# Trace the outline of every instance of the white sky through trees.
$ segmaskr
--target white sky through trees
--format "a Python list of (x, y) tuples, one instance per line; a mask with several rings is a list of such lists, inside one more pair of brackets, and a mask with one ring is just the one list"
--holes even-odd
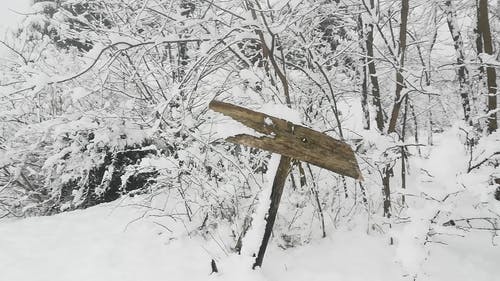
[(17, 22), (24, 16), (20, 15), (24, 13), (29, 9), (30, 1), (28, 0), (0, 0), (0, 29), (3, 34), (5, 29), (11, 26)]
[[(30, 0), (0, 0), (0, 39), (4, 39), (6, 37), (6, 33), (8, 29), (14, 27), (23, 17), (23, 13), (29, 12)], [(0, 55), (4, 54), (6, 47), (0, 44)]]

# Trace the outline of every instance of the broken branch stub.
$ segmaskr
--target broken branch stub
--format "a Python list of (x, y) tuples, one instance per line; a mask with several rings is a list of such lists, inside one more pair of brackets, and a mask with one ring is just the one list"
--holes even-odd
[(342, 175), (350, 177), (359, 180), (363, 179), (353, 151), (349, 145), (317, 131), (290, 122), (279, 118), (274, 117), (242, 107), (231, 104), (213, 100), (209, 103), (209, 108), (217, 112), (224, 114), (264, 135), (259, 137), (245, 134), (240, 134), (227, 138), (226, 140), (233, 143), (240, 144), (273, 152), (321, 167)]

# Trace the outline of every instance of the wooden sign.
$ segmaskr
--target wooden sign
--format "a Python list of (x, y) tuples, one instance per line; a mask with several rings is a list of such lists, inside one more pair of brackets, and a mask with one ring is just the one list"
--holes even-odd
[(353, 151), (349, 145), (341, 141), (322, 133), (303, 126), (292, 123), (286, 120), (274, 117), (242, 107), (231, 104), (213, 100), (209, 103), (209, 108), (217, 112), (224, 114), (264, 135), (265, 136), (256, 136), (244, 134), (239, 134), (225, 139), (228, 141), (234, 143), (262, 149), (283, 155), (321, 167), (342, 175), (350, 177), (358, 180), (362, 180), (362, 176)]

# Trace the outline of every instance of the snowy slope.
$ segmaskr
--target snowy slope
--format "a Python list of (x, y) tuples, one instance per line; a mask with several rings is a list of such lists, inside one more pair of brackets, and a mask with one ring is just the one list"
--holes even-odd
[(31, 218), (15, 222), (0, 224), (0, 279), (12, 281), (19, 280), (45, 280), (49, 281), (64, 280), (166, 280), (166, 276), (170, 276), (169, 280), (183, 280), (187, 278), (205, 278), (207, 269), (193, 268), (189, 263), (206, 262), (207, 258), (201, 247), (194, 242), (179, 242), (168, 244), (164, 236), (160, 235), (161, 229), (150, 221), (139, 221), (126, 226), (130, 221), (142, 215), (138, 208), (130, 207), (113, 209), (113, 205), (104, 205), (85, 210), (66, 213), (50, 217)]
[[(273, 281), (286, 280), (373, 281), (382, 280), (386, 281), (409, 280), (397, 258), (395, 246), (389, 246), (382, 236), (367, 236), (362, 230), (340, 231), (332, 233), (328, 238), (295, 249), (283, 250), (271, 245), (262, 269), (255, 271), (250, 270), (251, 258), (216, 251), (212, 244), (198, 236), (173, 238), (165, 226), (174, 231), (179, 231), (170, 219), (153, 216), (138, 220), (145, 213), (143, 208), (121, 202), (115, 202), (83, 210), (70, 212), (50, 217), (39, 217), (0, 223), (0, 281), (88, 281), (191, 280), (262, 280)], [(487, 237), (474, 237), (469, 238), (451, 239), (448, 246), (440, 245), (434, 246), (432, 254), (422, 269), (427, 273), (419, 275), (417, 280), (447, 281), (452, 280), (498, 281), (498, 262), (500, 258), (500, 249), (491, 245)], [(210, 260), (216, 258), (220, 273), (210, 275)]]

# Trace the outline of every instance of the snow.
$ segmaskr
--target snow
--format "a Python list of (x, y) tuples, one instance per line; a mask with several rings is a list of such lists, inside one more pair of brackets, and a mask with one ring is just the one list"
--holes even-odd
[[(262, 269), (251, 270), (252, 258), (244, 255), (228, 254), (216, 254), (216, 250), (200, 237), (174, 236), (159, 224), (167, 226), (175, 232), (179, 232), (183, 228), (166, 217), (144, 216), (145, 210), (127, 199), (97, 206), (84, 210), (70, 212), (48, 217), (37, 217), (20, 220), (3, 221), (0, 225), (0, 275), (3, 281), (78, 281), (82, 280), (105, 281), (169, 280), (178, 281), (186, 280), (291, 281), (311, 280), (320, 281), (388, 281), (411, 280), (402, 269), (394, 246), (388, 246), (384, 235), (368, 234), (362, 229), (340, 229), (325, 239), (313, 242), (309, 245), (283, 251), (271, 243)], [(433, 281), (454, 280), (496, 281), (500, 251), (484, 235), (477, 233), (466, 239), (458, 237), (448, 239), (449, 245), (436, 245), (430, 258), (424, 262), (417, 280)], [(220, 273), (210, 274), (210, 260), (215, 259)], [(159, 213), (149, 212), (154, 215)]]
[[(66, 213), (52, 217), (31, 218), (21, 221), (0, 224), (1, 240), (0, 267), (2, 280), (20, 281), (31, 280), (43, 281), (68, 280), (123, 280), (162, 280), (169, 275), (171, 280), (184, 280), (189, 276), (200, 279), (208, 276), (208, 268), (199, 268), (199, 271), (187, 270), (188, 265), (208, 258), (196, 241), (180, 241), (170, 245), (160, 233), (161, 229), (150, 222), (142, 221), (127, 226), (133, 219), (141, 215), (141, 211), (132, 207), (121, 208), (114, 205), (100, 206), (86, 210)], [(190, 254), (197, 253), (195, 257)]]
[(270, 266), (263, 268), (263, 271), (268, 274), (270, 280), (311, 280), (360, 281), (369, 280), (373, 281), (392, 280), (403, 280), (398, 266), (393, 260), (394, 254), (394, 250), (387, 246), (380, 237), (370, 237), (363, 233), (358, 232), (354, 233), (346, 231), (342, 231), (322, 240), (314, 243), (308, 246), (285, 251), (278, 251), (271, 249), (271, 254), (268, 261), (282, 270), (271, 270)]
[(261, 134), (251, 128), (247, 127), (231, 118), (226, 116), (218, 116), (212, 127), (212, 133), (213, 133), (212, 137), (216, 139), (219, 138), (226, 138), (240, 134), (244, 134), (256, 136), (263, 136)]
[[(500, 132), (485, 136), (463, 123), (452, 124), (461, 117), (460, 101), (454, 89), (456, 53), (441, 10), (431, 1), (414, 8), (414, 46), (422, 47), (424, 67), (412, 47), (405, 62), (408, 84), (423, 88), (430, 96), (410, 92), (411, 113), (419, 123), (408, 122), (408, 134), (403, 142), (396, 133), (385, 135), (375, 129), (374, 119), (370, 131), (364, 130), (357, 76), (346, 63), (360, 51), (350, 16), (345, 17), (346, 36), (333, 35), (341, 45), (327, 54), (316, 27), (325, 16), (344, 17), (336, 5), (304, 1), (260, 1), (268, 26), (237, 2), (206, 1), (206, 15), (187, 19), (173, 9), (167, 11), (179, 24), (168, 24), (171, 20), (146, 13), (153, 1), (143, 1), (140, 9), (105, 11), (122, 16), (126, 24), (95, 32), (79, 32), (62, 23), (69, 19), (59, 11), (48, 21), (47, 15), (17, 16), (6, 8), (29, 13), (28, 0), (0, 0), (0, 38), (22, 52), (28, 65), (18, 67), (20, 57), (0, 45), (0, 56), (7, 54), (1, 83), (13, 83), (2, 92), (5, 125), (0, 140), (0, 191), (0, 218), (13, 207), (29, 215), (43, 213), (31, 211), (54, 202), (29, 198), (37, 193), (62, 198), (61, 183), (82, 179), (94, 165), (104, 163), (104, 155), (132, 147), (157, 151), (122, 169), (122, 183), (138, 172), (159, 172), (156, 182), (115, 201), (85, 209), (44, 217), (0, 219), (0, 281), (228, 280), (287, 281), (317, 280), (340, 281), (497, 281), (500, 252), (498, 231), (477, 231), (473, 227), (498, 227), (486, 220), (500, 219), (500, 203), (493, 195), (498, 187), (492, 180), (500, 176), (498, 167)], [(268, 153), (230, 146), (217, 139), (242, 134), (264, 136), (226, 116), (206, 111), (208, 101), (213, 97), (298, 124), (303, 122), (317, 130), (333, 134), (337, 126), (333, 111), (338, 111), (346, 142), (353, 144), (364, 176), (365, 202), (357, 194), (360, 185), (348, 179), (345, 196), (338, 175), (316, 167), (304, 171), (308, 185), (297, 186), (298, 167), (292, 167), (295, 183), (287, 182), (262, 269), (251, 270), (263, 236), (273, 180), (281, 157), (272, 154), (265, 174), (261, 175)], [(289, 82), (291, 108), (284, 104), (285, 96), (274, 71), (260, 66), (246, 54), (246, 42), (260, 41), (256, 29), (262, 30), (266, 45), (271, 43), (270, 31), (281, 35), (275, 46), (286, 53), (276, 56)], [(454, 35), (461, 30), (466, 64), (477, 70), (472, 30), (475, 23), (472, 5), (462, 5), (453, 21)], [(50, 23), (62, 36), (73, 35), (93, 41), (93, 49), (85, 53), (73, 48), (60, 52), (32, 28)], [(167, 43), (179, 40), (179, 29), (192, 39), (203, 41), (197, 51), (189, 45), (190, 62), (183, 75), (172, 75), (179, 64)], [(392, 218), (382, 217), (381, 170), (394, 164), (394, 175), (391, 179)], [(383, 59), (376, 61), (381, 93), (394, 93), (393, 66)], [(317, 68), (305, 64), (323, 64), (335, 94), (336, 105), (327, 101), (317, 86), (327, 87)], [(71, 210), (88, 198), (88, 188), (74, 188), (72, 201), (59, 202), (60, 211)], [(139, 97), (141, 90), (131, 86), (139, 80), (152, 94), (150, 98), (126, 98), (103, 90), (114, 84), (127, 95)], [(379, 23), (390, 3), (381, 2), (380, 7), (362, 15), (364, 23)], [(123, 168), (108, 164), (101, 185), (95, 187), (95, 195), (103, 195), (113, 172)], [(401, 185), (401, 146), (408, 150), (405, 190)], [(390, 50), (376, 29), (374, 38), (378, 56)], [(241, 255), (236, 254), (233, 247), (251, 217), (251, 224), (242, 242)], [(413, 135), (431, 136), (434, 146), (415, 146)], [(419, 85), (424, 70), (433, 70), (432, 86)], [(498, 67), (498, 57), (479, 53), (479, 60)], [(476, 112), (471, 117), (474, 123), (481, 123), (498, 109), (485, 114)], [(26, 29), (16, 41), (9, 29), (18, 24)], [(85, 75), (64, 83), (58, 83), (93, 65)], [(393, 100), (386, 94), (381, 101), (388, 114)], [(248, 69), (228, 52), (229, 46), (248, 64)], [(438, 35), (431, 55), (429, 50), (434, 29)], [(286, 64), (282, 58), (304, 68), (304, 73)], [(423, 128), (428, 116), (433, 115), (432, 129)], [(211, 274), (210, 261), (214, 260), (220, 272)], [(121, 53), (130, 55), (130, 64), (122, 64)], [(33, 7), (38, 10), (51, 3), (42, 1)], [(472, 136), (478, 140), (472, 149), (467, 142)], [(148, 25), (153, 19), (162, 26), (158, 29)], [(264, 125), (273, 127), (272, 118), (264, 118)], [(478, 76), (471, 72), (470, 82), (475, 85)], [(148, 26), (144, 32), (135, 33), (141, 25)], [(478, 108), (484, 98), (471, 103)], [(131, 48), (126, 46), (138, 43), (147, 44)], [(456, 220), (456, 227), (445, 224)], [(239, 16), (227, 14), (221, 7)], [(74, 17), (85, 22), (84, 15)], [(321, 240), (321, 230), (328, 236)]]
[(426, 262), (425, 273), (420, 275), (418, 280), (428, 281), (435, 280), (459, 280), (463, 281), (470, 280), (474, 280), (493, 281), (498, 280), (498, 273), (494, 271), (494, 267), (498, 267), (498, 260), (500, 253), (499, 247), (492, 246), (491, 241), (487, 238), (488, 234), (474, 233), (472, 237), (469, 237), (466, 243), (459, 237), (451, 238), (447, 245), (436, 245), (432, 254)]
[[(248, 127), (229, 117), (217, 114), (212, 125), (211, 131), (213, 138), (226, 138), (240, 134), (245, 134), (260, 137), (264, 135)], [(297, 124), (302, 124), (299, 112), (281, 104), (267, 103), (255, 108), (250, 108), (256, 111)], [(267, 117), (264, 120), (265, 125), (272, 126), (272, 120)]]
[(250, 256), (256, 255), (263, 238), (266, 221), (265, 219), (271, 203), (270, 199), (273, 183), (279, 164), (281, 157), (279, 154), (272, 154), (265, 177), (267, 181), (266, 185), (260, 193), (258, 198), (256, 210), (252, 216), (252, 222), (251, 226), (243, 240), (242, 254)]
[[(465, 136), (460, 123), (435, 138), (436, 146), (429, 148), (427, 159), (411, 158), (407, 190), (394, 191), (395, 197), (404, 192), (410, 205), (400, 216), (411, 218), (410, 223), (394, 224), (389, 233), (378, 232), (375, 225), (366, 225), (361, 217), (354, 218), (352, 224), (329, 230), (327, 238), (312, 240), (308, 244), (284, 250), (278, 247), (274, 234), (267, 249), (263, 267), (256, 270), (250, 269), (263, 235), (273, 179), (280, 159), (279, 155), (272, 155), (254, 213), (251, 227), (244, 238), (241, 256), (222, 248), (216, 242), (198, 235), (195, 230), (200, 225), (171, 219), (160, 209), (141, 208), (145, 198), (135, 197), (100, 205), (84, 210), (69, 212), (53, 216), (0, 221), (0, 276), (2, 280), (23, 281), (103, 280), (107, 281), (158, 280), (285, 281), (315, 280), (320, 281), (397, 281), (401, 280), (436, 281), (453, 280), (497, 281), (500, 255), (499, 239), (489, 232), (481, 231), (463, 232), (441, 225), (450, 212), (455, 219), (470, 217), (481, 212), (471, 199), (481, 202), (489, 198), (489, 209), (500, 211), (499, 202), (491, 201), (492, 186), (487, 185), (488, 176), (494, 171), (487, 169), (465, 173), (468, 154), (463, 145)], [(491, 154), (498, 139), (498, 134), (493, 134), (477, 143), (475, 160)], [(162, 158), (144, 158), (140, 166), (173, 169), (175, 165)], [(396, 141), (370, 131), (364, 134), (383, 149)], [(231, 245), (235, 241), (217, 233), (222, 245)], [(439, 210), (442, 214), (440, 224), (432, 224), (431, 220)], [(220, 272), (211, 274), (210, 262), (214, 258)], [(289, 216), (282, 207), (278, 216)], [(394, 245), (389, 245), (388, 237), (393, 237)], [(221, 220), (219, 228), (228, 227)], [(435, 235), (427, 242), (428, 234)], [(458, 190), (459, 194), (448, 197)]]
[(169, 159), (164, 157), (152, 158), (147, 157), (142, 159), (141, 160), (140, 166), (145, 167), (154, 167), (157, 169), (173, 170), (177, 168), (178, 168), (176, 164), (177, 163), (175, 163)]
[(499, 65), (500, 67), (500, 63), (497, 58), (493, 55), (491, 55), (486, 53), (482, 53), (478, 55), (480, 59), (483, 63), (498, 67)]
[[(460, 140), (458, 124), (455, 127), (441, 135), (436, 136), (435, 143), (436, 145), (431, 152), (431, 156), (427, 159), (423, 161), (422, 166), (432, 172), (434, 184), (433, 193), (437, 196), (442, 198), (447, 194), (458, 191), (459, 186), (456, 181), (457, 176), (467, 171), (467, 163), (465, 147)], [(441, 190), (434, 187), (437, 186), (442, 186), (446, 189)]]
[[(24, 17), (22, 14), (27, 14), (30, 10), (30, 0), (18, 0), (14, 1), (10, 0), (0, 0), (0, 4), (3, 8), (0, 8), (0, 39), (4, 40), (11, 36), (10, 32), (21, 22)], [(0, 45), (0, 56), (6, 55), (11, 52), (10, 50), (1, 44)]]
[(301, 116), (299, 112), (286, 106), (287, 105), (270, 103), (265, 103), (260, 107), (255, 110), (257, 111), (278, 118), (283, 119), (296, 124), (301, 124), (302, 122)]
[(249, 82), (250, 83), (257, 83), (263, 80), (263, 77), (259, 77), (256, 72), (248, 70), (249, 69), (241, 69), (239, 73), (240, 78)]
[(74, 87), (71, 94), (72, 101), (75, 102), (83, 98), (84, 98), (90, 94), (91, 94), (91, 91), (83, 87)]

